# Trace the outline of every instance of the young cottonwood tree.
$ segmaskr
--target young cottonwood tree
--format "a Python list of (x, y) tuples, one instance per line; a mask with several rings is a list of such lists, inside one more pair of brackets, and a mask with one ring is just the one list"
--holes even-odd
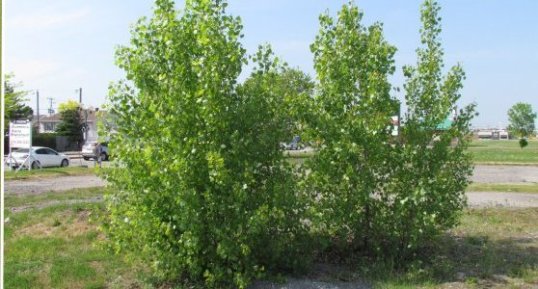
[(176, 11), (172, 0), (157, 0), (152, 19), (142, 19), (132, 28), (130, 45), (117, 49), (117, 63), (126, 73), (128, 81), (115, 84), (110, 89), (110, 113), (114, 120), (114, 131), (109, 142), (119, 166), (106, 172), (106, 178), (114, 189), (107, 199), (109, 214), (105, 229), (116, 249), (132, 251), (150, 260), (156, 272), (167, 278), (185, 278), (196, 281), (203, 280), (208, 288), (223, 285), (245, 288), (252, 278), (260, 277), (265, 271), (293, 268), (303, 259), (295, 256), (297, 248), (294, 244), (304, 234), (300, 220), (303, 208), (295, 189), (295, 177), (279, 149), (278, 142), (283, 130), (279, 114), (279, 96), (271, 91), (271, 76), (277, 67), (268, 52), (260, 51), (256, 59), (257, 67), (252, 77), (257, 80), (248, 89), (238, 90), (236, 81), (246, 60), (245, 51), (239, 42), (242, 28), (240, 19), (225, 14), (226, 1), (202, 0), (187, 0), (183, 12)]
[(385, 41), (381, 24), (376, 23), (368, 28), (360, 24), (362, 15), (357, 6), (351, 3), (343, 6), (336, 20), (327, 15), (320, 15), (320, 31), (311, 49), (314, 54), (315, 67), (319, 83), (319, 91), (315, 98), (317, 113), (316, 121), (311, 124), (315, 137), (323, 141), (320, 150), (310, 163), (311, 172), (306, 182), (308, 191), (313, 193), (315, 216), (323, 230), (347, 250), (353, 250), (360, 246), (370, 247), (375, 241), (373, 237), (378, 216), (377, 212), (384, 201), (379, 195), (390, 178), (392, 143), (390, 119), (398, 110), (398, 101), (390, 96), (391, 87), (387, 78), (395, 71), (393, 58), (396, 48)]
[[(469, 105), (458, 111), (456, 105), (461, 96), (460, 93), (465, 75), (461, 65), (454, 66), (443, 76), (443, 51), (440, 40), (441, 29), (438, 3), (434, 0), (425, 0), (421, 7), (421, 17), (422, 27), (420, 31), (422, 47), (417, 50), (418, 61), (415, 67), (404, 67), (405, 83), (405, 99), (408, 109), (402, 131), (401, 142), (395, 148), (395, 157), (392, 161), (395, 170), (389, 190), (393, 195), (393, 202), (389, 209), (392, 216), (390, 226), (386, 229), (391, 232), (390, 241), (398, 246), (393, 247), (400, 256), (404, 257), (412, 253), (422, 244), (457, 224), (459, 216), (465, 204), (465, 189), (469, 182), (469, 177), (472, 173), (472, 162), (467, 149), (470, 139), (470, 123), (475, 114), (475, 104)], [(444, 129), (440, 126), (449, 119), (450, 126)]]
[(446, 76), (442, 76), (442, 49), (439, 40), (440, 29), (437, 2), (426, 0), (421, 9), (423, 26), (421, 30), (422, 42), (425, 47), (418, 50), (418, 62), (416, 68), (406, 67), (405, 99), (409, 110), (401, 135), (397, 138), (391, 136), (390, 118), (398, 112), (399, 103), (389, 95), (391, 86), (386, 78), (394, 72), (393, 57), (396, 49), (385, 41), (379, 23), (367, 28), (360, 25), (361, 14), (356, 6), (349, 4), (344, 6), (335, 20), (326, 15), (320, 16), (321, 29), (312, 47), (320, 89), (316, 99), (319, 111), (317, 121), (313, 126), (324, 143), (319, 152), (310, 165), (312, 171), (306, 184), (312, 194), (315, 220), (318, 227), (347, 251), (360, 249), (369, 254), (381, 254), (401, 258), (407, 257), (423, 242), (456, 224), (458, 214), (464, 206), (464, 192), (471, 169), (471, 163), (465, 151), (468, 141), (470, 119), (474, 116), (474, 106), (469, 106), (461, 111), (448, 130), (440, 131), (438, 126), (450, 116), (459, 98), (464, 74), (460, 66), (454, 67)]

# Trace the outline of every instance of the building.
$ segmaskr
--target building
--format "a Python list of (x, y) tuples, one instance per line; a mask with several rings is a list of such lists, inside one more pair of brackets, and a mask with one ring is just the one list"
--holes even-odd
[[(35, 115), (32, 121), (35, 128), (39, 123), (39, 127), (37, 129), (38, 133), (55, 133), (57, 126), (61, 121), (61, 114), (55, 113), (56, 114), (41, 116), (39, 117), (39, 121)], [(87, 130), (84, 135), (84, 139), (97, 140), (97, 117), (98, 109), (97, 109), (91, 107), (82, 111), (82, 121), (86, 123)]]
[(474, 132), (475, 136), (479, 139), (487, 139), (502, 140), (506, 140), (511, 139), (511, 135), (509, 133), (506, 129), (502, 129), (488, 128), (486, 129), (476, 129)]

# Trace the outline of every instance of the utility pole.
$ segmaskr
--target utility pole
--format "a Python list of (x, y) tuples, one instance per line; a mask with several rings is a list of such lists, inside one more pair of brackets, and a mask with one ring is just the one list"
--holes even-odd
[(49, 115), (50, 115), (54, 114), (53, 103), (53, 98), (49, 98), (51, 97), (47, 98), (49, 100), (50, 104), (50, 106), (48, 110)]
[(40, 113), (39, 108), (40, 110), (39, 105), (39, 92), (40, 91), (36, 90), (36, 102), (37, 118), (37, 131), (39, 134), (40, 126)]
[(79, 110), (82, 115), (83, 112), (85, 116), (84, 120), (83, 133), (84, 141), (88, 140), (87, 139), (88, 131), (88, 127), (87, 122), (88, 114), (87, 110), (83, 108), (82, 101), (82, 88), (80, 87), (81, 88), (77, 89), (79, 93)]

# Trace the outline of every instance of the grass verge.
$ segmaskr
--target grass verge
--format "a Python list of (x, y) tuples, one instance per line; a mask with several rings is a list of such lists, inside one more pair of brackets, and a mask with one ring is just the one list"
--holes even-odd
[(467, 192), (506, 192), (529, 193), (538, 193), (538, 183), (526, 184), (507, 184), (485, 183), (473, 183), (467, 187)]
[(95, 174), (95, 170), (91, 168), (81, 167), (62, 167), (58, 168), (47, 168), (39, 169), (28, 171), (29, 170), (13, 171), (5, 171), (4, 178), (6, 181), (11, 180), (21, 180), (37, 178), (48, 177), (71, 176), (86, 175), (90, 175)]
[(473, 153), (474, 162), (478, 164), (501, 165), (499, 164), (508, 165), (538, 165), (538, 140), (530, 140), (528, 146), (524, 148), (520, 148), (517, 140), (475, 140), (470, 144), (469, 151)]

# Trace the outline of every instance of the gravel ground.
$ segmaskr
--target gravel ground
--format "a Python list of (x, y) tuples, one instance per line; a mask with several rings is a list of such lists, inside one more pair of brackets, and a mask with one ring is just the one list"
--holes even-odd
[[(24, 180), (6, 181), (4, 188), (5, 194), (38, 194), (53, 191), (62, 191), (77, 188), (83, 188), (104, 186), (105, 182), (97, 176), (88, 175), (84, 176), (70, 176)], [(479, 183), (525, 183), (534, 182), (538, 183), (538, 166), (476, 166), (473, 181)], [(487, 192), (475, 192), (468, 193), (469, 203), (470, 206), (499, 206), (522, 207), (538, 207), (538, 194)]]
[(32, 194), (34, 195), (54, 191), (63, 191), (78, 188), (84, 188), (104, 186), (105, 182), (99, 177), (91, 175), (85, 175), (81, 176), (67, 176), (48, 178), (42, 178), (26, 180), (20, 180), (6, 181), (4, 185), (4, 194)]
[(491, 192), (471, 192), (466, 194), (468, 198), (468, 205), (471, 207), (513, 207), (517, 208), (530, 207), (538, 207), (538, 194), (522, 193), (513, 193)]
[(337, 281), (325, 282), (313, 280), (302, 280), (289, 278), (286, 283), (282, 284), (275, 283), (271, 282), (256, 282), (247, 288), (250, 289), (361, 289), (372, 288), (372, 287), (362, 282), (339, 282)]
[(473, 182), (480, 183), (538, 183), (538, 166), (497, 166), (481, 165), (477, 165), (474, 170), (474, 174), (472, 178)]

